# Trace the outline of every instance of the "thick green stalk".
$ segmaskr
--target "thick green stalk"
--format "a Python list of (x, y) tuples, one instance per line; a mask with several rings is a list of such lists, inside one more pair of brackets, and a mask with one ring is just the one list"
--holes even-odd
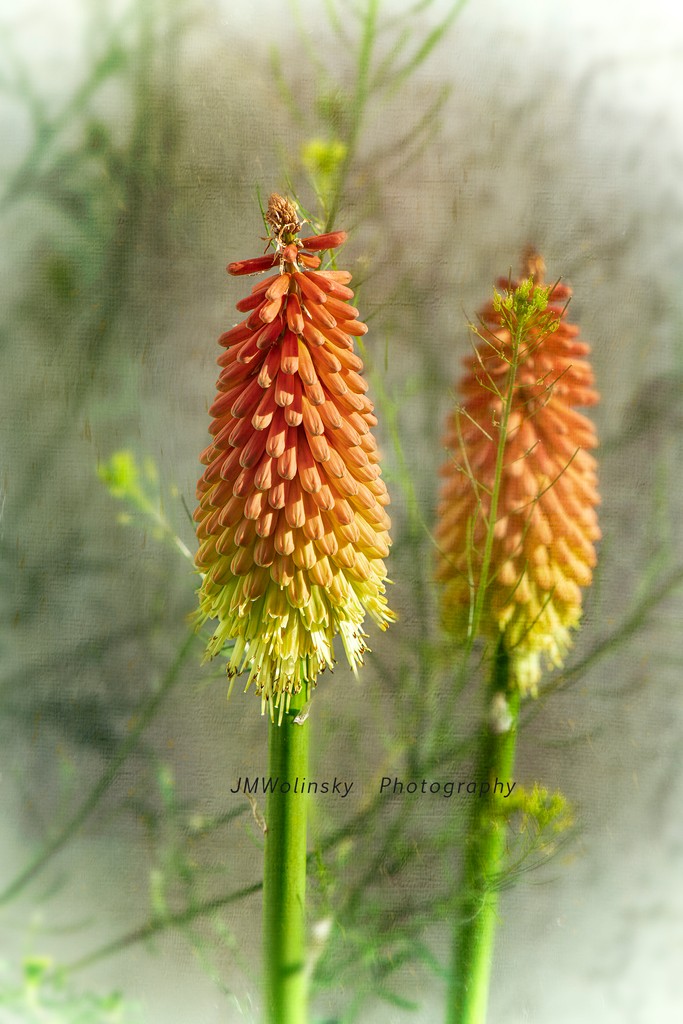
[(268, 1024), (307, 1024), (307, 978), (305, 956), (306, 819), (306, 793), (302, 791), (308, 771), (308, 722), (295, 721), (305, 700), (304, 693), (292, 698), (290, 709), (280, 724), (269, 722), (269, 781), (273, 788), (267, 795), (265, 813), (266, 825), (263, 908), (266, 1018)]
[(506, 848), (506, 821), (501, 813), (500, 790), (493, 792), (496, 781), (503, 784), (505, 794), (514, 769), (520, 698), (518, 693), (508, 693), (509, 662), (501, 640), (495, 656), (488, 705), (489, 709), (495, 709), (505, 699), (509, 716), (507, 721), (485, 721), (482, 727), (474, 779), (490, 782), (490, 789), (473, 811), (466, 841), (462, 888), (463, 892), (455, 925), (453, 956), (447, 1007), (447, 1024), (485, 1024), (497, 915), (499, 883), (502, 877)]

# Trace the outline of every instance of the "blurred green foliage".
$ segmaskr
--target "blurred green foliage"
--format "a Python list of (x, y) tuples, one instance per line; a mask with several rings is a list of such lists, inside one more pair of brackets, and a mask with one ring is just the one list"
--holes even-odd
[(142, 1024), (143, 1019), (139, 1007), (123, 998), (119, 992), (101, 996), (86, 992), (80, 992), (63, 973), (56, 972), (54, 963), (47, 957), (28, 957), (22, 962), (20, 979), (13, 985), (7, 978), (8, 964), (0, 964), (0, 1016), (3, 1021), (14, 1020), (24, 1024), (102, 1024)]
[[(127, 525), (133, 522), (130, 509), (137, 514), (136, 518), (141, 524), (151, 526), (153, 539), (169, 541), (187, 558), (192, 561), (193, 557), (189, 549), (175, 532), (164, 514), (163, 503), (160, 489), (158, 468), (152, 459), (148, 457), (139, 465), (133, 452), (129, 450), (120, 450), (112, 454), (109, 459), (98, 466), (98, 474), (100, 479), (114, 498), (125, 503), (129, 508), (118, 517), (119, 524)], [(177, 489), (173, 494), (177, 498)]]

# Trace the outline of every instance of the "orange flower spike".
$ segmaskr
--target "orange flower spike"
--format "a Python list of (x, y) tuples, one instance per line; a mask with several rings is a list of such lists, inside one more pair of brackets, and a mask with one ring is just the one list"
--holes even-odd
[(437, 576), (442, 585), (445, 624), (462, 638), (480, 632), (494, 639), (502, 635), (511, 660), (512, 677), (522, 692), (536, 692), (544, 660), (548, 666), (561, 666), (571, 643), (570, 631), (580, 623), (582, 600), (580, 588), (590, 584), (596, 559), (594, 544), (600, 537), (595, 508), (599, 504), (595, 459), (588, 452), (598, 445), (593, 424), (573, 407), (594, 405), (599, 398), (588, 361), (589, 346), (578, 339), (578, 328), (567, 320), (567, 301), (572, 293), (566, 285), (543, 286), (544, 263), (536, 253), (527, 253), (523, 282), (498, 281), (503, 291), (480, 312), (483, 329), (460, 386), (465, 402), (449, 416), (445, 442), (452, 455), (443, 468), (437, 537), (440, 553)]
[(202, 543), (195, 561), (203, 576), (195, 622), (199, 627), (210, 618), (218, 623), (207, 649), (207, 658), (217, 654), (232, 641), (227, 672), (231, 678), (245, 670), (262, 699), (262, 709), (286, 711), (291, 693), (312, 689), (320, 672), (334, 664), (333, 637), (340, 635), (350, 665), (355, 672), (366, 649), (362, 629), (366, 612), (383, 630), (394, 617), (385, 600), (385, 558), (390, 545), (386, 490), (380, 476), (376, 444), (369, 431), (376, 422), (362, 375), (362, 363), (353, 352), (353, 338), (367, 330), (348, 301), (353, 298), (347, 272), (320, 270), (319, 252), (342, 245), (347, 235), (340, 231), (301, 240), (296, 207), (288, 200), (272, 194), (266, 216), (275, 253), (229, 264), (228, 271), (236, 276), (276, 269), (236, 305), (248, 318), (222, 335), (218, 395), (211, 408), (213, 440), (201, 457), (206, 469), (198, 484), (197, 533)]

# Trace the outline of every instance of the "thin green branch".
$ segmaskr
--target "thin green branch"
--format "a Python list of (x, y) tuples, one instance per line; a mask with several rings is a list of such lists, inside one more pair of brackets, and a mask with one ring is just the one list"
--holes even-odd
[(440, 90), (437, 97), (427, 110), (406, 134), (395, 143), (383, 150), (370, 156), (367, 162), (371, 165), (383, 164), (385, 168), (384, 173), (389, 177), (395, 176), (414, 161), (421, 151), (425, 149), (426, 143), (437, 135), (439, 127), (437, 116), (443, 108), (451, 93), (452, 89), (448, 84)]
[(198, 905), (192, 905), (179, 912), (154, 917), (144, 925), (97, 949), (69, 965), (66, 969), (69, 973), (81, 970), (111, 955), (121, 952), (132, 945), (147, 941), (170, 928), (182, 927), (201, 916), (206, 916), (233, 903), (259, 893), (262, 889), (261, 881)]
[(421, 45), (410, 60), (394, 75), (392, 83), (392, 91), (397, 89), (425, 60), (442, 39), (467, 2), (467, 0), (457, 0), (447, 15), (426, 37)]
[(0, 904), (6, 903), (21, 891), (69, 841), (92, 813), (115, 780), (122, 766), (137, 746), (143, 733), (152, 720), (166, 697), (178, 680), (182, 666), (195, 640), (195, 634), (191, 633), (184, 641), (166, 675), (156, 691), (138, 711), (134, 726), (103, 774), (77, 811), (55, 836), (14, 880), (0, 894)]
[(612, 652), (637, 633), (645, 624), (648, 616), (683, 583), (683, 567), (680, 567), (642, 599), (617, 628), (590, 650), (587, 654), (568, 670), (561, 673), (549, 684), (543, 687), (537, 703), (541, 703), (547, 695), (576, 681), (599, 660)]
[(392, 48), (387, 55), (378, 65), (373, 78), (372, 85), (373, 90), (380, 91), (391, 82), (391, 70), (402, 53), (413, 37), (413, 31), (410, 25), (406, 25), (397, 37)]
[(379, 8), (379, 0), (367, 0), (363, 27), (363, 31), (356, 69), (356, 86), (351, 105), (351, 115), (349, 132), (346, 141), (346, 153), (338, 172), (333, 196), (326, 222), (325, 231), (330, 231), (335, 223), (347, 179), (355, 157), (368, 99), (371, 62), (377, 27), (377, 16)]
[(470, 645), (478, 635), (488, 588), (489, 573), (493, 551), (494, 537), (498, 507), (502, 487), (504, 458), (506, 449), (509, 422), (514, 398), (514, 388), (519, 362), (520, 347), (527, 328), (527, 322), (519, 319), (515, 325), (515, 332), (511, 336), (511, 344), (512, 354), (509, 367), (506, 393), (504, 399), (501, 421), (499, 425), (499, 439), (497, 447), (494, 480), (490, 501), (490, 505), (486, 535), (478, 585), (473, 607), (471, 629), (468, 638)]
[(329, 76), (327, 68), (319, 55), (318, 48), (307, 27), (307, 23), (302, 13), (299, 0), (289, 0), (289, 6), (301, 40), (308, 58), (320, 77), (319, 82), (328, 80)]
[(350, 45), (350, 38), (344, 26), (343, 21), (338, 12), (335, 5), (335, 0), (324, 0), (324, 4), (331, 27), (340, 40), (346, 45)]

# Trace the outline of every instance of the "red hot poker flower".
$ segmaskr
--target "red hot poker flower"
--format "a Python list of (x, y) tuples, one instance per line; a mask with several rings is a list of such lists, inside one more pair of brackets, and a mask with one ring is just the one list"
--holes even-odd
[(247, 669), (264, 707), (286, 709), (291, 694), (314, 686), (319, 672), (333, 665), (333, 637), (340, 633), (349, 663), (355, 672), (365, 650), (362, 627), (366, 611), (383, 630), (394, 617), (385, 600), (385, 558), (390, 547), (387, 491), (380, 474), (379, 456), (371, 428), (377, 423), (352, 339), (367, 332), (351, 302), (350, 273), (322, 269), (318, 252), (340, 246), (347, 236), (339, 232), (301, 239), (296, 207), (286, 199), (272, 194), (266, 217), (276, 252), (228, 265), (231, 275), (246, 275), (271, 270), (236, 307), (246, 319), (222, 335), (218, 395), (211, 409), (213, 440), (201, 457), (206, 469), (198, 484), (197, 533), (200, 545), (195, 564), (204, 575), (199, 594), (198, 626), (210, 618), (219, 620), (206, 655), (217, 655), (228, 641), (234, 641), (227, 672), (232, 677)]
[(452, 454), (444, 468), (437, 537), (441, 553), (437, 576), (444, 585), (443, 600), (446, 622), (458, 634), (467, 636), (479, 611), (479, 630), (495, 639), (502, 636), (511, 660), (512, 675), (521, 691), (535, 690), (541, 675), (541, 656), (552, 665), (561, 665), (581, 616), (581, 588), (590, 584), (596, 559), (594, 543), (600, 536), (595, 509), (598, 502), (595, 458), (588, 452), (598, 444), (593, 423), (574, 408), (597, 403), (591, 366), (586, 358), (590, 351), (566, 316), (570, 289), (562, 283), (550, 288), (543, 285), (544, 262), (535, 253), (528, 253), (523, 282), (498, 281), (504, 291), (480, 313), (483, 329), (460, 386), (464, 405), (449, 416), (445, 441)]

